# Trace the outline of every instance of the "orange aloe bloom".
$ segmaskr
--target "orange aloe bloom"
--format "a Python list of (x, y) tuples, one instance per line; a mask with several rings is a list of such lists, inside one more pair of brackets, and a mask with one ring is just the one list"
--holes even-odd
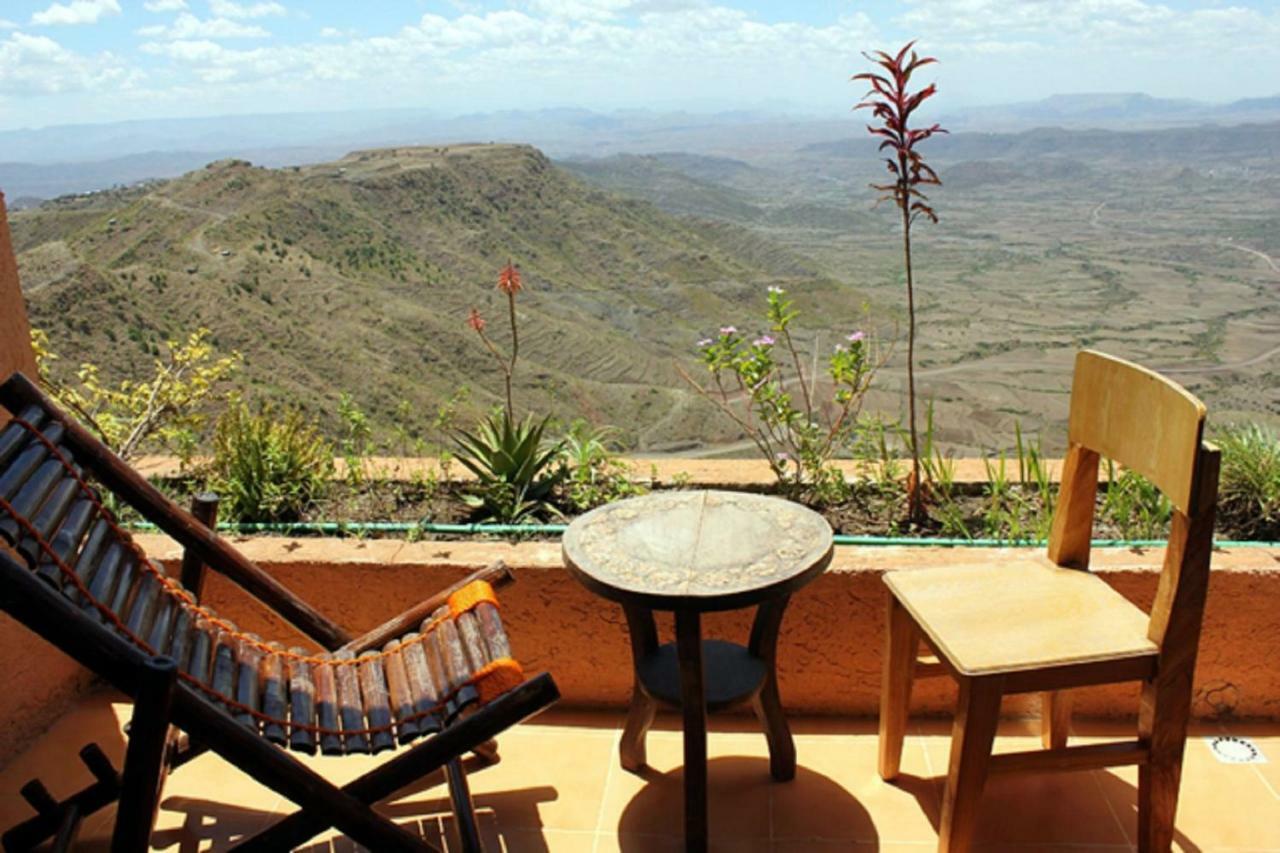
[(486, 325), (486, 322), (477, 309), (473, 306), (470, 310), (468, 318), (468, 324), (472, 329), (478, 333), (483, 333)]
[(518, 268), (509, 262), (500, 272), (498, 282), (498, 289), (509, 296), (516, 294), (522, 289), (520, 274)]

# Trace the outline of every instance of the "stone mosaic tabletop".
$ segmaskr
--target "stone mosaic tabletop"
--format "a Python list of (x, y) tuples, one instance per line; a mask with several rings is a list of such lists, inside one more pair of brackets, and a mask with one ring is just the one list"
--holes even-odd
[(666, 491), (626, 500), (595, 509), (574, 521), (564, 535), (563, 550), (566, 565), (592, 590), (616, 601), (640, 603), (655, 609), (724, 609), (750, 605), (801, 586), (827, 566), (832, 556), (833, 535), (829, 524), (818, 514), (798, 504), (773, 497), (735, 492), (707, 491)]

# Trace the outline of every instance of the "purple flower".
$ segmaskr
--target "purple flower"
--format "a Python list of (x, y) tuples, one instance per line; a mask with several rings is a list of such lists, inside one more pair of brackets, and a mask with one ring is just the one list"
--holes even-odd
[(855, 343), (864, 339), (866, 334), (862, 331), (858, 330), (847, 336), (846, 340), (851, 343)]
[(719, 332), (722, 336), (726, 336), (733, 335), (737, 333), (736, 327), (730, 325), (719, 328)]
[(699, 340), (697, 345), (701, 348), (706, 348), (710, 346), (713, 342), (713, 340), (709, 338), (705, 338), (700, 340)]
[(777, 461), (783, 463), (790, 461), (790, 455), (785, 452), (777, 452), (776, 457)]
[(753, 345), (759, 347), (765, 347), (775, 345), (775, 339), (768, 335), (763, 335), (753, 341)]

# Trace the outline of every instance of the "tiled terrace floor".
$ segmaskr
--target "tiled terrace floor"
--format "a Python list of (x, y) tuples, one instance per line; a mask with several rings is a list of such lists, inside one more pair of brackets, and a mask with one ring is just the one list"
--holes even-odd
[[(785, 853), (840, 851), (925, 851), (935, 848), (939, 794), (948, 753), (947, 723), (927, 721), (913, 726), (904, 754), (904, 778), (898, 787), (880, 782), (875, 771), (876, 740), (872, 721), (794, 719), (800, 770), (792, 783), (771, 783), (764, 741), (747, 718), (715, 717), (710, 742), (710, 816), (713, 850)], [(563, 853), (681, 850), (681, 739), (673, 718), (660, 718), (648, 741), (651, 772), (642, 778), (622, 771), (616, 759), (622, 715), (552, 712), (502, 737), (502, 761), (469, 776), (489, 850)], [(1280, 726), (1226, 726), (1196, 729), (1188, 747), (1176, 845), (1183, 851), (1280, 850)], [(979, 832), (983, 850), (1131, 850), (1136, 825), (1134, 769), (999, 777), (989, 785)], [(292, 806), (212, 755), (206, 755), (176, 772), (167, 783), (153, 846), (160, 850), (191, 851), (226, 848), (232, 840), (264, 825)], [(64, 796), (89, 781), (74, 752), (94, 739), (118, 762), (124, 750), (120, 727), (129, 710), (106, 693), (85, 701), (0, 773), (0, 828), (30, 815), (16, 791), (29, 777), (40, 776), (57, 796)], [(386, 807), (386, 812), (439, 844), (450, 845), (450, 819), (439, 778)], [(1225, 732), (1251, 737), (1273, 764), (1223, 765), (1211, 752), (1204, 737)], [(345, 782), (379, 762), (379, 758), (308, 759), (333, 781)], [(79, 850), (107, 850), (112, 814), (103, 811), (87, 822)], [(1032, 748), (1036, 742), (1031, 726), (1010, 722), (1002, 731), (997, 750)], [(1118, 725), (1079, 723), (1074, 733), (1082, 739), (1126, 734)], [(352, 851), (351, 842), (331, 836), (306, 848), (313, 851)]]

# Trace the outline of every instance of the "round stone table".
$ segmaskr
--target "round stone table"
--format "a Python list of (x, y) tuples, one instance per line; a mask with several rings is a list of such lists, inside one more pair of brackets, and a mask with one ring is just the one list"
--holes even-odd
[[(775, 646), (789, 595), (821, 573), (832, 559), (832, 529), (821, 516), (797, 504), (772, 497), (733, 492), (679, 491), (656, 493), (607, 505), (577, 518), (563, 536), (565, 565), (589, 589), (622, 605), (628, 622), (635, 673), (633, 694), (620, 748), (622, 767), (635, 772), (645, 765), (645, 737), (659, 702), (681, 709), (684, 725), (685, 834), (688, 851), (704, 851), (707, 845), (706, 713), (750, 701), (767, 737), (772, 777), (782, 782), (795, 774), (795, 750), (778, 695)], [(758, 606), (748, 645), (702, 639), (701, 613)], [(652, 610), (674, 611), (677, 642), (659, 645)]]

